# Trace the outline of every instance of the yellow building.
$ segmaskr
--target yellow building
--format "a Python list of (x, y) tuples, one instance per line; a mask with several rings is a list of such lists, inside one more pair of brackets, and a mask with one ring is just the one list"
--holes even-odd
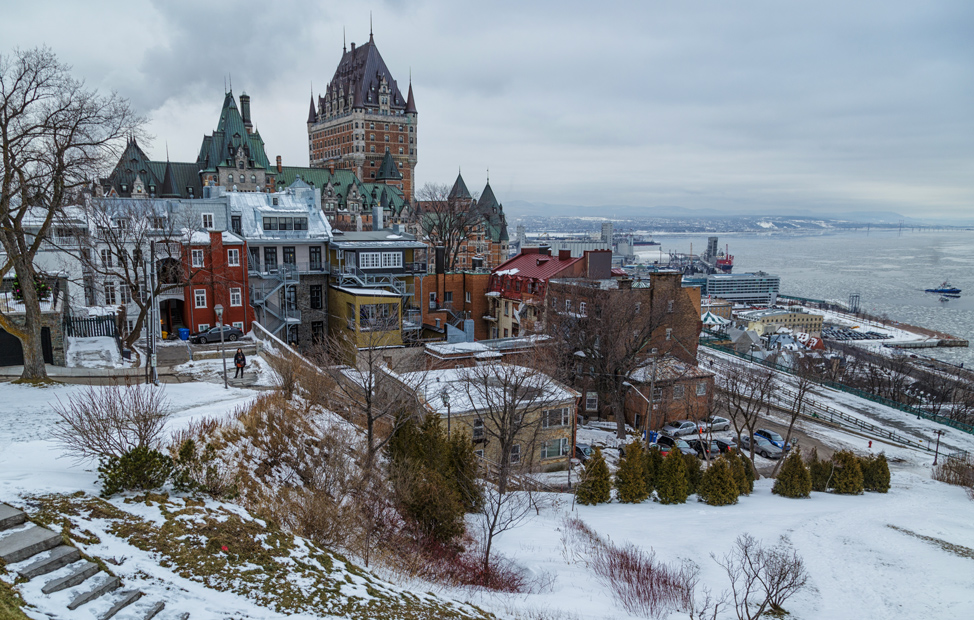
[(357, 348), (403, 345), (402, 330), (402, 295), (381, 289), (351, 288), (331, 285), (329, 292), (329, 324), (333, 336), (347, 341)]
[(802, 311), (779, 309), (767, 309), (742, 312), (737, 315), (738, 325), (741, 329), (754, 330), (758, 335), (775, 334), (780, 328), (785, 327), (794, 332), (801, 332), (820, 338), (824, 317)]
[(452, 433), (463, 432), (472, 438), (476, 455), (491, 464), (498, 464), (504, 457), (500, 449), (502, 438), (513, 432), (514, 439), (509, 445), (507, 457), (510, 464), (523, 471), (552, 471), (566, 468), (574, 446), (574, 421), (579, 393), (555, 381), (545, 374), (527, 367), (494, 362), (473, 367), (437, 370), (404, 374), (400, 377), (425, 403), (428, 410), (439, 417), (442, 425)]

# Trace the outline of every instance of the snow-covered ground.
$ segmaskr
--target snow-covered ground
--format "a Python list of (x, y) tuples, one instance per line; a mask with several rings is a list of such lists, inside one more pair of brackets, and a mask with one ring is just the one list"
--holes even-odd
[(129, 367), (133, 363), (123, 361), (114, 338), (107, 336), (99, 337), (66, 337), (66, 366), (82, 368), (118, 368)]
[[(196, 380), (212, 383), (222, 383), (223, 363), (221, 359), (203, 359), (184, 363), (172, 368), (176, 373), (192, 377)], [(272, 387), (277, 384), (278, 378), (277, 373), (260, 357), (256, 355), (247, 357), (247, 364), (245, 370), (245, 377), (248, 385), (263, 387)], [(232, 379), (236, 373), (232, 358), (233, 350), (227, 352), (227, 376)]]
[[(507, 618), (516, 610), (547, 610), (549, 617), (588, 619), (630, 618), (587, 567), (566, 555), (561, 532), (565, 516), (576, 516), (616, 543), (630, 542), (655, 551), (658, 560), (674, 564), (689, 558), (701, 568), (701, 584), (719, 592), (727, 587), (727, 577), (709, 554), (725, 554), (744, 531), (772, 545), (784, 538), (804, 558), (810, 575), (809, 587), (784, 604), (793, 618), (801, 620), (848, 618), (962, 618), (974, 608), (974, 530), (970, 526), (974, 505), (962, 490), (930, 479), (931, 456), (912, 448), (884, 446), (891, 460), (892, 487), (889, 493), (849, 496), (815, 493), (810, 500), (792, 500), (771, 495), (771, 480), (759, 480), (753, 494), (728, 507), (710, 507), (692, 500), (686, 504), (666, 506), (648, 501), (637, 505), (572, 506), (570, 495), (561, 495), (518, 528), (499, 535), (495, 549), (536, 575), (547, 574), (550, 586), (532, 595), (506, 595), (465, 590), (442, 592), (460, 600), (468, 600)], [(50, 404), (87, 388), (73, 385), (39, 388), (0, 383), (0, 461), (0, 500), (17, 504), (28, 494), (87, 492), (97, 494), (95, 465), (64, 458), (48, 434), (57, 417)], [(152, 555), (128, 552), (129, 558), (118, 570), (125, 578), (144, 579), (139, 585), (175, 601), (179, 608), (193, 611), (193, 618), (239, 617), (275, 618), (279, 615), (232, 594), (214, 592), (156, 565)], [(206, 382), (165, 385), (173, 410), (172, 430), (205, 416), (221, 416), (252, 399), (258, 392), (239, 389), (226, 391)], [(824, 441), (865, 451), (862, 437), (821, 426), (813, 431)], [(958, 449), (974, 449), (974, 437), (949, 430), (951, 443)], [(836, 394), (833, 404), (853, 410), (862, 405), (847, 394)], [(123, 552), (105, 535), (105, 549), (94, 550), (109, 555)], [(589, 441), (612, 439), (605, 431), (584, 431)], [(918, 432), (930, 432), (933, 423), (914, 420)], [(886, 413), (902, 421), (904, 414), (890, 410)]]

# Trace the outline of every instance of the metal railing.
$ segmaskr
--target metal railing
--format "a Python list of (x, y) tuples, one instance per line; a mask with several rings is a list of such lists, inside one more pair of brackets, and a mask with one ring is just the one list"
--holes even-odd
[[(953, 420), (943, 415), (930, 413), (921, 409), (883, 397), (837, 382), (819, 378), (813, 378), (816, 384), (851, 394), (858, 397), (925, 419), (954, 428), (963, 432), (974, 434), (974, 425)], [(730, 348), (713, 343), (702, 339), (699, 343), (705, 347), (725, 353), (753, 363), (762, 365), (790, 375), (795, 375), (794, 369), (766, 360), (756, 359), (751, 355), (740, 353)]]

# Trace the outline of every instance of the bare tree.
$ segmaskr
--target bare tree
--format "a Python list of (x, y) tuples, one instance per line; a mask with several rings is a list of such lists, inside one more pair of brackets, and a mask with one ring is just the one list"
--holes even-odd
[(111, 457), (120, 457), (133, 448), (158, 448), (165, 424), (169, 416), (169, 402), (162, 390), (153, 386), (135, 384), (122, 386), (89, 387), (79, 394), (70, 396), (66, 404), (59, 400), (54, 409), (61, 421), (52, 432), (52, 436), (63, 446), (66, 451), (80, 459)]
[[(790, 444), (795, 425), (801, 415), (807, 399), (810, 388), (815, 384), (815, 373), (812, 361), (808, 356), (797, 356), (792, 369), (792, 374), (794, 378), (792, 396), (792, 404), (787, 414), (788, 426), (785, 435), (784, 447)], [(772, 477), (776, 476), (785, 459), (781, 457), (776, 464), (772, 472)]]
[(482, 421), (486, 446), (497, 461), (491, 464), (493, 484), (486, 485), (480, 523), (481, 542), (484, 555), (484, 570), (488, 569), (493, 540), (498, 534), (518, 526), (537, 505), (533, 493), (533, 481), (522, 475), (534, 469), (536, 456), (540, 453), (543, 429), (564, 425), (566, 421), (560, 408), (555, 406), (573, 400), (575, 393), (565, 390), (547, 374), (534, 368), (500, 363), (487, 363), (482, 365), (458, 370), (458, 386), (451, 388), (464, 391), (475, 416)]
[(784, 601), (806, 585), (808, 577), (803, 561), (797, 552), (788, 550), (785, 539), (779, 546), (766, 548), (750, 534), (744, 533), (736, 539), (734, 548), (719, 560), (714, 554), (710, 555), (726, 572), (731, 583), (731, 594), (738, 620), (756, 620), (768, 609), (781, 614)]
[[(168, 212), (163, 203), (150, 200), (115, 200), (108, 198), (90, 198), (83, 206), (91, 234), (76, 237), (73, 244), (60, 246), (70, 259), (79, 261), (88, 280), (79, 284), (92, 287), (95, 279), (113, 288), (118, 285), (118, 298), (121, 303), (134, 303), (138, 309), (132, 331), (126, 335), (124, 346), (129, 349), (139, 337), (149, 312), (151, 299), (173, 291), (180, 291), (201, 273), (209, 272), (211, 285), (218, 288), (227, 284), (218, 280), (213, 269), (214, 260), (203, 261), (208, 267), (196, 266), (187, 258), (194, 230), (186, 218), (179, 218)], [(154, 249), (155, 267), (149, 263)]]
[(140, 129), (145, 121), (133, 113), (127, 101), (114, 94), (103, 96), (71, 77), (67, 66), (59, 62), (53, 52), (45, 47), (0, 56), (0, 242), (6, 254), (0, 263), (0, 278), (12, 270), (22, 284), (25, 317), (22, 324), (6, 312), (0, 312), (0, 326), (20, 340), (24, 351), (23, 380), (42, 381), (47, 379), (41, 344), (41, 313), (39, 297), (33, 286), (37, 274), (33, 259), (48, 235), (55, 215), (74, 198), (87, 180), (109, 165), (119, 152), (124, 137)]
[[(396, 429), (412, 415), (417, 415), (422, 408), (415, 394), (391, 365), (394, 359), (387, 354), (385, 347), (388, 333), (399, 329), (398, 317), (372, 317), (368, 324), (359, 326), (362, 340), (356, 341), (353, 336), (342, 334), (328, 337), (309, 351), (309, 357), (333, 379), (335, 394), (340, 402), (332, 403), (332, 409), (344, 413), (351, 421), (364, 427), (366, 434), (366, 450), (364, 470), (372, 470), (377, 454), (388, 444)], [(331, 320), (343, 320), (341, 316)]]
[[(654, 344), (660, 347), (677, 344), (672, 334), (679, 331), (679, 322), (687, 320), (685, 314), (669, 312), (669, 299), (660, 298), (654, 288), (638, 289), (601, 289), (596, 285), (588, 287), (582, 282), (560, 289), (573, 296), (573, 309), (549, 308), (546, 318), (546, 330), (562, 346), (561, 358), (566, 367), (565, 372), (574, 382), (589, 383), (598, 394), (600, 402), (609, 404), (617, 425), (617, 437), (625, 438), (625, 404), (627, 384), (636, 370), (646, 365), (646, 361), (654, 352)], [(551, 298), (557, 295), (554, 286), (548, 293)], [(665, 334), (666, 329), (672, 330), (668, 340)]]
[(450, 195), (450, 188), (446, 185), (427, 183), (418, 191), (419, 205), (417, 216), (420, 229), (432, 245), (444, 247), (446, 271), (455, 271), (461, 249), (476, 228), (482, 224), (482, 218), (471, 199)]
[[(741, 446), (741, 437), (745, 434), (750, 438), (750, 462), (754, 464), (755, 444), (753, 434), (762, 418), (762, 412), (766, 411), (775, 385), (774, 374), (769, 368), (743, 363), (730, 363), (725, 366), (722, 373), (718, 377), (718, 399), (724, 405), (735, 428), (738, 446)], [(755, 476), (759, 477), (759, 472), (754, 468)]]

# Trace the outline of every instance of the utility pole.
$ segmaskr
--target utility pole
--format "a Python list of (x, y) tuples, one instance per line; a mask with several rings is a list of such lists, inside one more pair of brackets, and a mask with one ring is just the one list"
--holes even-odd
[(150, 303), (149, 316), (151, 320), (150, 324), (149, 349), (150, 380), (154, 385), (158, 385), (157, 357), (156, 348), (156, 331), (159, 325), (158, 309), (155, 295), (157, 274), (156, 273), (155, 242), (150, 240)]
[(934, 467), (938, 464), (939, 448), (940, 438), (943, 433), (943, 429), (938, 429), (936, 432), (937, 436), (937, 440), (935, 452), (935, 459), (933, 463)]
[(226, 360), (224, 348), (224, 339), (225, 331), (223, 321), (223, 316), (224, 308), (221, 304), (217, 304), (214, 308), (217, 316), (218, 324), (220, 331), (220, 354), (223, 366), (223, 377), (225, 389), (228, 389), (228, 384)]

